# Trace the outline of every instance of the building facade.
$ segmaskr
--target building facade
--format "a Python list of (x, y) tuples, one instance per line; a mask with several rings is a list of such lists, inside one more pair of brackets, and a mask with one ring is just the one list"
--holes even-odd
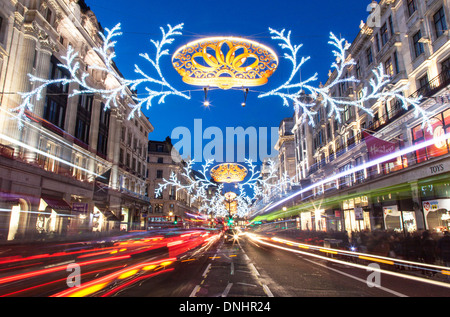
[(163, 141), (158, 141), (150, 140), (148, 143), (148, 184), (147, 192), (150, 199), (150, 208), (148, 216), (148, 228), (169, 227), (189, 227), (191, 222), (195, 222), (199, 213), (198, 208), (198, 202), (193, 201), (192, 196), (185, 189), (174, 186), (169, 186), (164, 189), (160, 195), (156, 194), (156, 190), (165, 180), (169, 180), (172, 173), (182, 182), (184, 182), (182, 174), (186, 165), (174, 147), (169, 136)]
[[(295, 156), (295, 147), (293, 129), (294, 121), (293, 117), (291, 118), (287, 118), (281, 121), (279, 128), (278, 140), (274, 149), (278, 151), (278, 175), (283, 176), (289, 179), (296, 179)], [(281, 188), (282, 191), (290, 190), (290, 188)], [(286, 184), (283, 186), (287, 186)]]
[[(327, 116), (328, 110), (322, 106), (317, 107), (314, 127), (305, 122), (301, 110), (294, 114), (295, 163), (298, 181), (303, 181), (307, 184), (322, 184), (287, 203), (291, 207), (288, 215), (298, 217), (302, 229), (315, 230), (359, 231), (380, 229), (407, 232), (426, 229), (435, 231), (448, 230), (450, 215), (450, 169), (449, 142), (439, 142), (421, 149), (420, 143), (437, 137), (449, 132), (450, 101), (448, 92), (450, 81), (450, 43), (449, 38), (450, 8), (448, 0), (421, 1), (417, 0), (383, 0), (378, 3), (380, 10), (380, 23), (373, 25), (361, 23), (359, 33), (351, 44), (347, 56), (356, 62), (344, 76), (353, 76), (359, 80), (359, 84), (347, 82), (333, 88), (329, 93), (335, 97), (357, 100), (374, 75), (372, 70), (380, 65), (392, 80), (386, 89), (401, 89), (404, 95), (414, 97), (423, 96), (420, 107), (428, 112), (431, 119), (431, 126), (422, 126), (422, 120), (416, 116), (414, 107), (405, 109), (399, 101), (394, 99), (373, 102), (364, 106), (373, 110), (373, 117), (363, 110), (348, 106), (344, 110), (340, 121), (334, 116)], [(364, 164), (369, 164), (376, 156), (372, 145), (379, 146), (389, 145), (394, 152), (417, 146), (417, 149), (391, 160), (366, 168)], [(329, 72), (329, 82), (335, 78), (337, 72)]]
[[(13, 120), (14, 110), (21, 102), (20, 92), (27, 92), (36, 87), (29, 80), (28, 74), (41, 78), (58, 79), (70, 76), (60, 65), (70, 46), (79, 53), (77, 59), (81, 69), (90, 72), (88, 79), (92, 86), (103, 88), (113, 87), (116, 83), (100, 71), (88, 69), (92, 65), (103, 65), (103, 61), (94, 50), (104, 44), (99, 34), (102, 29), (94, 14), (82, 0), (43, 0), (25, 1), (7, 0), (0, 3), (0, 83), (1, 87), (0, 146), (0, 209), (0, 239), (34, 238), (51, 234), (61, 236), (75, 235), (82, 232), (141, 229), (141, 215), (147, 211), (149, 200), (146, 196), (146, 162), (148, 134), (154, 129), (146, 116), (129, 121), (127, 116), (134, 92), (129, 90), (118, 108), (108, 108), (100, 94), (87, 94), (69, 98), (73, 91), (81, 88), (76, 84), (65, 85), (55, 84), (47, 86), (41, 100), (34, 100), (34, 109), (25, 113), (28, 118), (22, 129), (18, 129), (18, 120)], [(133, 139), (123, 139), (131, 133)]]

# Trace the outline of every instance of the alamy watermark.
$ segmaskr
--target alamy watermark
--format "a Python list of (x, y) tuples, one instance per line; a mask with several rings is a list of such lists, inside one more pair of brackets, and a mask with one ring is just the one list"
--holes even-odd
[(71, 273), (67, 276), (66, 283), (69, 288), (76, 287), (80, 286), (81, 282), (81, 270), (80, 265), (79, 265), (75, 263), (72, 263), (68, 265), (67, 264), (66, 271)]
[(370, 289), (375, 287), (377, 288), (381, 287), (381, 278), (380, 265), (379, 265), (375, 263), (370, 263), (367, 268), (367, 272), (371, 272), (368, 276), (366, 280), (367, 285)]
[(278, 127), (246, 127), (231, 127), (221, 128), (213, 126), (204, 129), (202, 119), (195, 119), (193, 131), (186, 127), (177, 127), (172, 131), (171, 136), (172, 141), (177, 140), (172, 151), (172, 159), (177, 162), (181, 161), (181, 157), (189, 158), (197, 162), (201, 162), (205, 160), (213, 160), (217, 162), (245, 162), (246, 159), (250, 159), (254, 162), (269, 157), (274, 156), (275, 152), (274, 148), (278, 140)]
[(371, 12), (367, 20), (367, 26), (371, 28), (377, 27), (381, 27), (381, 8), (379, 4), (375, 2), (373, 2), (369, 4), (367, 8), (367, 12)]

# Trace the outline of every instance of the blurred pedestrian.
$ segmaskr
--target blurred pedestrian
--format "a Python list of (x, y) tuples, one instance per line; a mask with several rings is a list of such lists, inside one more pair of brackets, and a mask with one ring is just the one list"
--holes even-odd
[(438, 242), (437, 248), (439, 252), (440, 258), (443, 262), (445, 266), (450, 266), (450, 233), (447, 231), (445, 231), (443, 236)]
[(422, 257), (424, 262), (430, 264), (431, 264), (435, 263), (436, 257), (436, 242), (431, 236), (429, 232), (430, 231), (424, 231), (422, 235), (421, 245), (422, 251)]

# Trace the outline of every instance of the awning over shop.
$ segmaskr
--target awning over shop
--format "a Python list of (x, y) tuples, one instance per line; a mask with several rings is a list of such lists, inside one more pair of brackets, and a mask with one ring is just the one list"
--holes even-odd
[(71, 207), (67, 202), (60, 198), (56, 198), (42, 195), (42, 198), (47, 204), (49, 208), (53, 209), (55, 212), (60, 213), (70, 213), (71, 211)]
[(96, 204), (95, 206), (103, 215), (107, 221), (113, 221), (120, 222), (120, 219), (116, 216), (115, 216), (113, 212), (109, 210), (104, 206), (101, 206), (104, 204)]
[(102, 212), (104, 215), (107, 221), (111, 221), (120, 222), (120, 219), (110, 211), (108, 210), (104, 210), (106, 211), (102, 211)]

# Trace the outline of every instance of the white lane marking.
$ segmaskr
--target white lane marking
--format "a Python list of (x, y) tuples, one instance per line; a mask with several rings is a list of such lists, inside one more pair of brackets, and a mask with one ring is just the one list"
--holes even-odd
[(210, 269), (211, 265), (211, 264), (210, 262), (202, 275), (203, 277), (207, 277), (206, 276), (208, 273)]
[(221, 297), (227, 297), (228, 294), (233, 284), (234, 283), (229, 283), (222, 294)]
[(191, 293), (189, 297), (195, 297), (196, 293), (200, 290), (200, 285), (196, 285), (196, 286)]
[(249, 265), (254, 273), (255, 273), (255, 274), (258, 278), (260, 275), (253, 263), (250, 263)]
[[(367, 284), (367, 281), (363, 279), (356, 277), (352, 275), (333, 268), (332, 268), (320, 263), (304, 258), (303, 260), (310, 262), (323, 267), (329, 270), (333, 271), (350, 278), (354, 279), (363, 283)], [(390, 289), (380, 286), (377, 287), (377, 288), (394, 295), (400, 297), (408, 297), (408, 296)]]
[(268, 297), (274, 297), (274, 296), (267, 285), (263, 284), (262, 286), (264, 290)]
[(237, 284), (241, 285), (254, 287), (258, 287), (258, 285), (252, 284), (241, 282), (237, 282)]

